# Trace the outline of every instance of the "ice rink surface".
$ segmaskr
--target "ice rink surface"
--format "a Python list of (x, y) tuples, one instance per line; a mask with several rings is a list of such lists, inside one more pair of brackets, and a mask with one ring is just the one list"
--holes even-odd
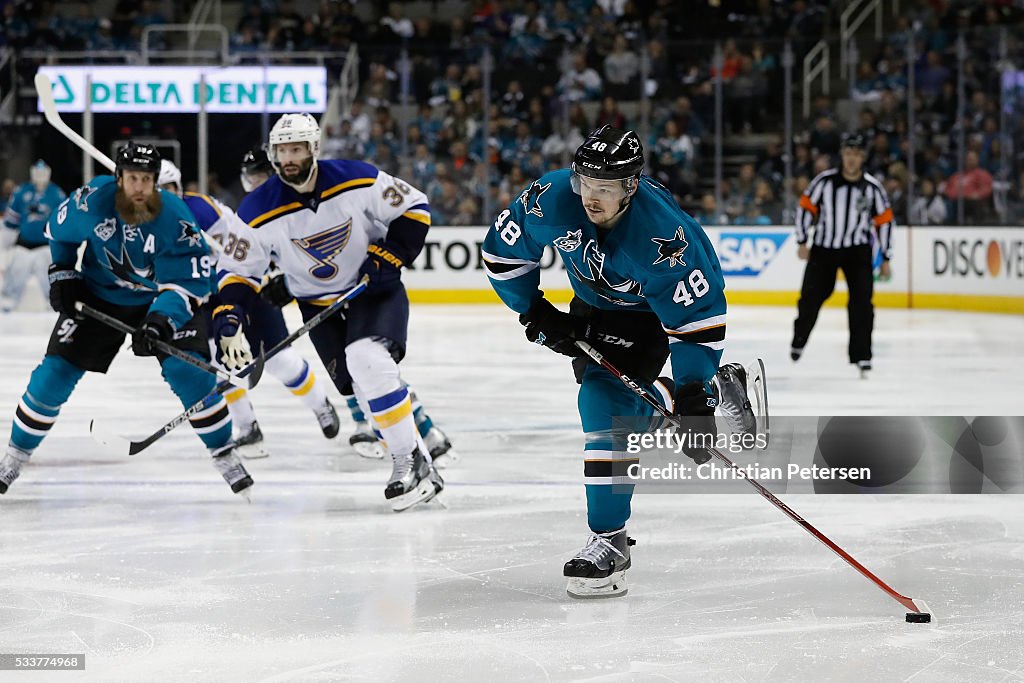
[[(792, 507), (902, 593), (928, 601), (934, 623), (905, 624), (904, 610), (757, 495), (637, 495), (629, 532), (637, 539), (627, 598), (582, 602), (566, 597), (560, 566), (586, 541), (580, 434), (572, 375), (562, 358), (526, 343), (513, 314), (497, 306), (415, 306), (404, 374), (464, 457), (447, 472), (446, 509), (435, 503), (396, 516), (381, 496), (390, 465), (358, 458), (343, 440), (324, 441), (313, 417), (269, 375), (252, 394), (273, 457), (246, 463), (256, 482), (252, 505), (233, 497), (187, 426), (132, 459), (108, 454), (87, 435), (90, 417), (104, 417), (126, 435), (141, 438), (180, 411), (153, 361), (122, 352), (108, 376), (86, 375), (47, 440), (0, 503), (0, 653), (86, 653), (85, 672), (0, 674), (2, 681), (429, 681), (457, 679), (479, 681), (1005, 681), (1024, 680), (1024, 503), (1019, 496), (782, 496)], [(791, 308), (736, 308), (730, 310), (728, 360), (766, 359), (773, 412), (792, 415), (847, 414), (1023, 415), (1022, 318), (1010, 316), (884, 309), (877, 311), (874, 376), (863, 382), (845, 361), (846, 311), (826, 308), (800, 364), (788, 360)], [(53, 323), (53, 314), (18, 313), (0, 318), (0, 405), (11, 415)], [(314, 357), (306, 339), (299, 348)]]

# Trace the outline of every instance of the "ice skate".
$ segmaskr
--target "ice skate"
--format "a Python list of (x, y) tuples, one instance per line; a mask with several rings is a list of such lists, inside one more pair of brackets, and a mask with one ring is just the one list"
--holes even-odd
[(730, 363), (719, 368), (715, 376), (714, 386), (717, 390), (719, 401), (719, 410), (728, 425), (731, 432), (743, 435), (756, 434), (757, 428), (756, 420), (748, 394), (747, 385), (747, 372), (740, 363)]
[(870, 371), (872, 370), (872, 364), (870, 360), (862, 360), (857, 362), (857, 366), (859, 370), (861, 380), (862, 379), (868, 379)]
[(386, 454), (386, 450), (384, 445), (377, 436), (373, 429), (368, 422), (363, 421), (356, 423), (356, 430), (349, 438), (349, 443), (359, 455), (365, 458), (376, 459), (382, 459)]
[(593, 533), (584, 547), (575, 557), (565, 564), (563, 574), (568, 578), (567, 593), (573, 598), (599, 598), (625, 595), (628, 591), (625, 576), (626, 570), (631, 567), (630, 546), (636, 544), (634, 540), (628, 537), (625, 527), (615, 531), (600, 533)]
[(250, 500), (250, 494), (254, 482), (239, 459), (234, 446), (222, 450), (222, 454), (212, 456), (213, 464), (222, 475), (224, 479), (231, 487), (232, 492), (243, 496), (246, 500)]
[(442, 491), (444, 486), (443, 480), (418, 447), (413, 453), (400, 455), (392, 454), (394, 468), (385, 488), (385, 498), (391, 502), (393, 511), (400, 512), (420, 503), (429, 501)]
[(759, 448), (766, 448), (770, 438), (770, 419), (765, 368), (762, 359), (757, 358), (751, 366), (746, 369), (747, 379), (747, 394), (751, 403), (756, 422), (756, 431), (759, 443), (757, 444)]
[(334, 407), (329, 400), (326, 400), (323, 405), (315, 409), (314, 411), (323, 434), (328, 439), (332, 439), (336, 437), (340, 430), (340, 420)]
[(6, 493), (9, 487), (19, 476), (21, 467), (29, 461), (29, 454), (9, 445), (7, 451), (0, 463), (0, 494)]
[(260, 459), (269, 457), (270, 453), (265, 446), (262, 432), (258, 422), (254, 421), (235, 438), (235, 445), (238, 452), (241, 457), (247, 459)]
[(424, 441), (432, 458), (434, 466), (438, 469), (445, 469), (459, 459), (459, 455), (454, 450), (450, 441), (447, 437), (444, 432), (434, 425), (424, 437)]

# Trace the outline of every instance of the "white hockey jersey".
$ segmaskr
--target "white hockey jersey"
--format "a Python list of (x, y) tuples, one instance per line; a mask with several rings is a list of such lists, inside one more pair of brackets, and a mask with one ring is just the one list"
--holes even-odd
[[(356, 284), (359, 268), (366, 258), (368, 245), (385, 239), (392, 221), (402, 216), (429, 227), (430, 216), (427, 198), (420, 190), (364, 162), (345, 160), (325, 160), (318, 163), (318, 174), (313, 193), (301, 195), (275, 176), (244, 198), (236, 213), (246, 226), (230, 251), (226, 249), (219, 259), (220, 289), (234, 282), (243, 282), (258, 291), (262, 278), (272, 260), (284, 272), (289, 290), (297, 299), (314, 303), (328, 303)], [(417, 244), (409, 245), (412, 259), (422, 246), (422, 235), (418, 235)]]

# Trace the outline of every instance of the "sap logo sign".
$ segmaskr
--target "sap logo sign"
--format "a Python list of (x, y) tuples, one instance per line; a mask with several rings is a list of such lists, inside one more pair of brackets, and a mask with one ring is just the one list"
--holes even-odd
[(779, 250), (788, 238), (789, 234), (777, 233), (736, 232), (738, 233), (722, 233), (718, 241), (718, 252), (724, 276), (756, 277), (774, 259)]

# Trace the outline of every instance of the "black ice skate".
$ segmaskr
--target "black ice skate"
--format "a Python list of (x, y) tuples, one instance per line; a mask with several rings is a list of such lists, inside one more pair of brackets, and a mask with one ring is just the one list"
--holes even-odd
[(443, 490), (444, 484), (443, 480), (419, 448), (412, 453), (401, 455), (392, 454), (393, 462), (393, 470), (385, 489), (385, 498), (390, 501), (395, 512), (400, 512), (422, 502), (426, 502), (432, 499)]
[(0, 462), (0, 494), (6, 493), (10, 485), (19, 477), (21, 466), (28, 462), (30, 454), (20, 450), (9, 444), (6, 454)]
[(235, 439), (235, 445), (242, 458), (249, 459), (260, 459), (269, 457), (270, 453), (265, 446), (262, 432), (258, 422), (253, 421), (247, 429), (243, 429)]
[(719, 368), (715, 378), (714, 385), (719, 396), (719, 409), (730, 429), (735, 434), (756, 434), (756, 420), (747, 391), (747, 372), (740, 363), (730, 363)]
[(567, 593), (573, 598), (599, 598), (625, 595), (628, 591), (625, 579), (625, 571), (631, 567), (630, 546), (635, 545), (635, 541), (628, 537), (625, 527), (615, 531), (600, 533), (593, 533), (584, 547), (575, 557), (565, 564), (563, 574), (568, 578)]
[(366, 421), (356, 422), (356, 430), (349, 438), (349, 443), (359, 456), (371, 459), (380, 459), (384, 458), (386, 451), (385, 445), (380, 441), (372, 427)]
[(231, 446), (221, 450), (220, 454), (215, 454), (212, 458), (213, 464), (222, 475), (224, 479), (231, 487), (232, 492), (240, 495), (249, 500), (252, 487), (254, 482), (239, 459), (235, 448)]
[(332, 439), (336, 437), (340, 430), (340, 421), (337, 413), (333, 405), (329, 400), (325, 400), (324, 404), (314, 410), (314, 411), (323, 434), (328, 439)]
[(445, 469), (460, 458), (452, 447), (451, 442), (441, 429), (433, 425), (423, 439), (428, 449), (436, 469)]
[(872, 370), (872, 364), (870, 360), (862, 360), (857, 362), (857, 364), (860, 374), (860, 379), (868, 379), (870, 371)]

